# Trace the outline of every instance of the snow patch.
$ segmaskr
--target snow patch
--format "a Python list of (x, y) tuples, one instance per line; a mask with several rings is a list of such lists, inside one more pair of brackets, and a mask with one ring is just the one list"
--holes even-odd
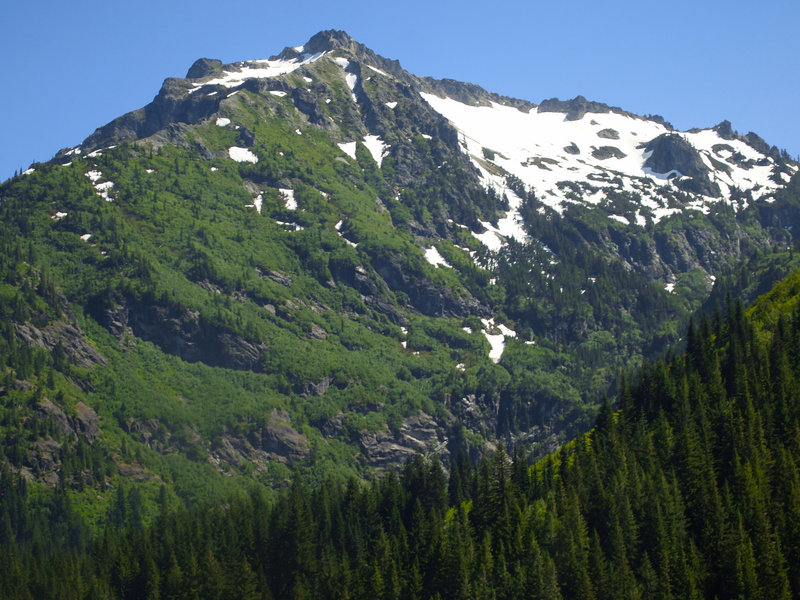
[[(510, 189), (502, 187), (499, 192), (505, 194), (509, 202), (509, 210), (503, 218), (499, 219), (497, 228), (487, 221), (479, 221), (486, 230), (482, 233), (472, 233), (476, 238), (492, 251), (499, 251), (505, 244), (508, 237), (523, 243), (529, 238), (522, 225), (523, 223), (519, 213), (519, 209), (522, 203), (522, 199)], [(498, 186), (503, 185), (498, 177), (494, 182)]]
[(227, 150), (231, 159), (237, 162), (248, 162), (254, 164), (258, 162), (258, 157), (253, 153), (249, 149), (241, 147), (232, 147)]
[(30, 168), (21, 173), (21, 175), (29, 175), (36, 171), (35, 170), (34, 168)]
[(217, 126), (224, 127), (230, 124), (231, 122), (232, 121), (228, 118), (224, 117), (220, 117), (216, 119), (215, 123)]
[(398, 102), (396, 101), (389, 101), (391, 102), (386, 102), (385, 105), (386, 106), (391, 109), (393, 109), (397, 106)]
[(304, 229), (304, 227), (296, 223), (292, 222), (287, 222), (279, 221), (275, 220), (276, 224), (286, 227), (290, 227), (294, 231), (300, 231)]
[(261, 213), (261, 210), (263, 202), (263, 195), (259, 194), (254, 200), (253, 204), (259, 214)]
[(428, 262), (436, 267), (443, 266), (447, 267), (451, 267), (447, 261), (441, 255), (436, 247), (431, 247), (424, 250), (425, 257)]
[(382, 160), (387, 153), (388, 147), (378, 135), (369, 135), (364, 138), (363, 142), (366, 147), (379, 167), (382, 165)]
[(357, 75), (351, 73), (347, 73), (345, 77), (346, 82), (351, 91), (351, 97), (354, 103), (357, 103), (357, 98), (355, 94), (355, 87), (358, 80)]
[[(493, 362), (498, 363), (502, 356), (504, 350), (507, 337), (516, 337), (516, 332), (502, 324), (496, 324), (493, 319), (489, 320), (485, 319), (480, 319), (484, 326), (483, 333), (490, 345), (489, 357)], [(500, 333), (491, 333), (496, 330)]]
[(338, 145), (343, 152), (355, 160), (356, 158), (356, 143), (354, 140), (353, 142), (339, 143)]
[(80, 238), (87, 243), (92, 236), (92, 234), (88, 233), (80, 236)]
[(284, 97), (288, 94), (284, 91), (276, 90), (271, 90), (269, 93), (274, 96), (279, 97)]
[(375, 67), (370, 65), (366, 65), (367, 67), (368, 68), (377, 73), (386, 77), (391, 77), (387, 73)]
[(675, 285), (675, 283), (667, 283), (666, 285), (665, 283), (664, 289), (669, 293), (674, 293)]
[(51, 216), (51, 219), (58, 221), (66, 217), (69, 214), (66, 212), (60, 212), (60, 211), (55, 213), (55, 214)]
[(279, 192), (285, 201), (285, 205), (286, 209), (291, 210), (297, 210), (298, 206), (295, 198), (295, 194), (293, 189), (287, 188), (280, 188)]
[(611, 219), (615, 220), (625, 225), (630, 225), (630, 221), (625, 217), (620, 215), (615, 215), (611, 214), (613, 215), (608, 215), (608, 218)]
[[(354, 248), (357, 248), (358, 244), (347, 239), (341, 231), (343, 224), (343, 220), (341, 220), (336, 223), (334, 227), (340, 237), (349, 245)], [(401, 330), (403, 330), (404, 335), (407, 335), (407, 329), (401, 327)]]
[(299, 57), (288, 60), (258, 60), (235, 63), (230, 70), (224, 71), (222, 76), (206, 81), (198, 82), (188, 93), (192, 93), (207, 85), (221, 85), (228, 88), (234, 87), (249, 79), (262, 79), (271, 78), (290, 73), (305, 65), (312, 63), (324, 56), (324, 52), (313, 54), (304, 54)]

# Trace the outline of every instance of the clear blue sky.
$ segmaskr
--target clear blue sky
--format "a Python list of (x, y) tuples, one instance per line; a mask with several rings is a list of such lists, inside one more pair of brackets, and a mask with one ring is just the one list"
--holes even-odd
[(670, 2), (555, 0), (494, 1), (404, 0), (274, 2), (270, 1), (144, 0), (135, 2), (41, 0), (37, 2), (4, 2), (0, 14), (3, 29), (0, 44), (4, 75), (0, 103), (0, 181), (35, 161), (49, 160), (59, 148), (77, 145), (99, 126), (152, 100), (165, 77), (182, 76), (198, 57), (218, 58), (226, 62), (271, 56), (286, 46), (300, 45), (320, 29), (341, 29), (385, 57), (396, 59), (412, 73), (474, 82), (493, 92), (537, 102), (550, 97), (571, 98), (578, 94), (641, 114), (660, 114), (679, 129), (711, 126), (726, 118), (742, 133), (753, 131), (796, 158), (800, 153), (800, 34), (800, 3), (796, 0), (674, 0)]

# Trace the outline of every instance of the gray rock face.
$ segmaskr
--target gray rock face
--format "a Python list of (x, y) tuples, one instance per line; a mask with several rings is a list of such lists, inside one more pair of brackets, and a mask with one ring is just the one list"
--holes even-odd
[(447, 440), (442, 428), (438, 426), (431, 416), (423, 413), (406, 418), (398, 429), (393, 432), (386, 431), (374, 433), (364, 431), (359, 434), (359, 443), (368, 464), (379, 470), (386, 470), (401, 465), (416, 454), (436, 454), (445, 459), (450, 456), (447, 447)]
[(590, 101), (581, 95), (569, 100), (563, 101), (556, 98), (547, 99), (541, 102), (538, 107), (539, 112), (559, 112), (566, 113), (567, 120), (579, 120), (584, 117), (586, 113), (603, 113), (616, 112), (625, 113), (621, 109), (609, 107), (607, 104)]
[(384, 280), (391, 289), (405, 293), (413, 307), (420, 312), (428, 316), (449, 316), (460, 317), (471, 315), (488, 316), (489, 310), (472, 296), (457, 297), (451, 289), (438, 287), (431, 281), (417, 273), (410, 273), (404, 266), (404, 260), (402, 256), (396, 254), (389, 257), (373, 259), (372, 264), (376, 271)]
[(681, 175), (693, 178), (689, 180), (678, 180), (677, 185), (682, 189), (692, 192), (714, 197), (719, 197), (721, 193), (717, 184), (711, 182), (708, 175), (710, 170), (705, 164), (697, 150), (682, 137), (675, 134), (663, 134), (653, 139), (645, 145), (645, 150), (651, 153), (643, 165), (657, 173), (668, 174), (676, 170)]
[(287, 463), (302, 460), (310, 454), (308, 439), (292, 427), (290, 418), (286, 411), (275, 409), (271, 414), (268, 422), (265, 426), (252, 430), (245, 436), (236, 436), (224, 435), (212, 444), (209, 454), (209, 461), (219, 469), (224, 470), (223, 465), (226, 464), (240, 469), (248, 463), (253, 464), (258, 472), (266, 472), (271, 462)]
[(216, 59), (200, 58), (192, 65), (187, 73), (186, 78), (192, 79), (206, 77), (222, 71), (222, 62)]
[(602, 146), (597, 148), (592, 151), (592, 156), (600, 160), (604, 160), (610, 158), (625, 158), (626, 154), (616, 147), (612, 146)]
[(82, 402), (78, 402), (75, 408), (76, 416), (71, 418), (59, 407), (45, 397), (37, 407), (37, 416), (42, 419), (50, 419), (55, 422), (62, 436), (67, 437), (82, 435), (90, 444), (100, 436), (99, 425), (99, 417), (93, 409)]
[(55, 321), (40, 330), (31, 324), (15, 324), (16, 334), (31, 346), (38, 346), (52, 351), (60, 343), (71, 363), (83, 368), (92, 368), (97, 365), (108, 366), (108, 361), (86, 338), (79, 326), (62, 321)]
[(643, 165), (658, 173), (668, 173), (674, 170), (687, 177), (706, 176), (709, 170), (704, 164), (700, 155), (695, 148), (680, 135), (672, 134), (662, 134), (651, 140), (645, 147), (646, 152), (652, 152)]
[(151, 103), (142, 108), (123, 115), (97, 130), (82, 143), (83, 148), (88, 151), (109, 146), (126, 140), (147, 138), (173, 125), (196, 123), (208, 118), (219, 110), (220, 95), (211, 96), (207, 94), (188, 94), (189, 84), (183, 79), (170, 78), (166, 80), (158, 94)]
[(177, 314), (160, 307), (136, 302), (131, 302), (107, 309), (94, 316), (115, 335), (129, 327), (135, 336), (158, 345), (164, 352), (178, 356), (188, 362), (203, 362), (210, 365), (242, 370), (253, 369), (266, 347), (263, 343), (249, 340), (228, 331), (202, 321), (197, 314), (186, 311)]

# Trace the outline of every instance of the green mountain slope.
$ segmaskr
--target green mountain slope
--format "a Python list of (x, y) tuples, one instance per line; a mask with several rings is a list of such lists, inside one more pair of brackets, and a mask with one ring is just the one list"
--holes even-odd
[(352, 480), (308, 487), (299, 476), (271, 502), (258, 489), (205, 509), (176, 508), (162, 492), (153, 524), (142, 526), (142, 497), (121, 487), (110, 507), (107, 532), (94, 538), (87, 553), (86, 535), (61, 488), (51, 506), (51, 531), (45, 534), (23, 480), (14, 480), (5, 468), (0, 484), (4, 499), (0, 575), (3, 597), (116, 598), (166, 597), (295, 598), (793, 598), (800, 595), (800, 403), (800, 309), (797, 271), (747, 310), (731, 302), (726, 313), (689, 326), (686, 353), (644, 368), (631, 383), (622, 384), (615, 412), (604, 402), (594, 428), (528, 468), (522, 445), (510, 457), (501, 448), (475, 466), (461, 453), (446, 474), (437, 458), (414, 457), (402, 470), (366, 485)]
[[(500, 440), (535, 444), (539, 456), (587, 428), (619, 371), (634, 369), (678, 340), (683, 321), (705, 301), (714, 277), (732, 274), (744, 259), (784, 261), (780, 270), (762, 269), (767, 283), (790, 267), (798, 203), (796, 166), (756, 138), (719, 130), (727, 142), (761, 154), (758, 160), (717, 147), (720, 174), (771, 168), (772, 185), (732, 191), (731, 200), (700, 206), (689, 178), (663, 190), (664, 219), (648, 211), (644, 225), (629, 225), (647, 206), (644, 179), (632, 178), (642, 192), (625, 191), (622, 173), (605, 173), (615, 186), (597, 206), (586, 201), (597, 194), (583, 183), (558, 182), (571, 201), (561, 214), (538, 192), (504, 169), (499, 152), (488, 148), (478, 164), (464, 149), (464, 135), (424, 98), (433, 93), (483, 106), (495, 103), (530, 111), (530, 103), (498, 97), (472, 85), (418, 78), (338, 32), (323, 32), (308, 42), (304, 55), (288, 48), (276, 61), (230, 65), (201, 59), (183, 79), (168, 79), (152, 103), (99, 129), (82, 144), (0, 185), (0, 280), (3, 464), (40, 490), (62, 485), (91, 519), (104, 520), (114, 491), (133, 483), (148, 498), (161, 488), (191, 504), (258, 483), (279, 488), (297, 471), (314, 481), (366, 477), (397, 468), (417, 453), (439, 457), (446, 466), (462, 451), (474, 456)], [(548, 103), (548, 110), (587, 120), (619, 110), (585, 103)], [(527, 237), (506, 236), (491, 248), (485, 237), (516, 209)], [(294, 70), (263, 77), (237, 76), (279, 64)]]

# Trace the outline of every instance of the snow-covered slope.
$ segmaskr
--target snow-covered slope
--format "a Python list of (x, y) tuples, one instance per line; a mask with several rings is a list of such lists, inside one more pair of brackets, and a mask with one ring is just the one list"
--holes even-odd
[[(505, 173), (515, 176), (536, 193), (540, 201), (561, 213), (569, 203), (600, 204), (606, 200), (609, 190), (635, 193), (641, 197), (641, 212), (656, 221), (685, 207), (677, 206), (675, 194), (685, 176), (678, 169), (665, 173), (655, 172), (645, 164), (654, 151), (647, 150), (648, 142), (672, 132), (664, 123), (615, 112), (588, 113), (573, 121), (563, 112), (544, 112), (537, 108), (526, 110), (493, 102), (488, 106), (473, 106), (451, 98), (423, 92), (423, 98), (458, 129), (462, 147), (480, 170), (487, 184), (504, 191)], [(694, 148), (707, 169), (710, 182), (719, 186), (719, 196), (693, 193), (687, 207), (706, 211), (711, 203), (730, 200), (734, 187), (756, 199), (775, 191), (788, 179), (789, 173), (778, 173), (774, 158), (762, 154), (739, 139), (724, 139), (713, 129), (672, 134), (680, 136)], [(796, 172), (797, 166), (787, 166), (790, 172)], [(638, 224), (644, 224), (647, 219), (637, 218)], [(618, 220), (629, 221), (618, 214)]]

